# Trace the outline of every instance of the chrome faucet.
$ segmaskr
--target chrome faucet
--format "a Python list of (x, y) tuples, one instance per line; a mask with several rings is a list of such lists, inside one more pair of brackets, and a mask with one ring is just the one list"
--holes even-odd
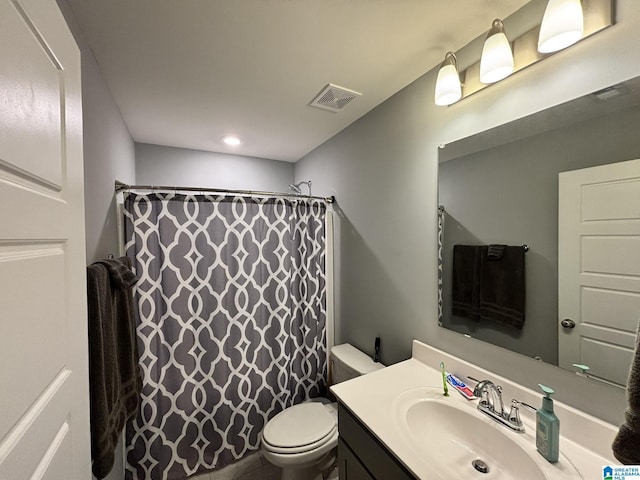
[(502, 398), (502, 387), (494, 384), (491, 380), (483, 380), (478, 382), (474, 389), (474, 395), (479, 398), (478, 410), (495, 420), (515, 431), (522, 433), (524, 432), (524, 426), (519, 415), (519, 408), (520, 402), (512, 401), (511, 410), (507, 413), (504, 408), (504, 404)]

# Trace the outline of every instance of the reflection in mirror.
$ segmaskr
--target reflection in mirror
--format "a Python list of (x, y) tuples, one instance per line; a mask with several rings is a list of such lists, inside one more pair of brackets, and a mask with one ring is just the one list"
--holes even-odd
[[(640, 312), (640, 162), (627, 162), (640, 157), (640, 78), (631, 80), (445, 146), (439, 153), (440, 253), (440, 326), (549, 363), (578, 371), (572, 364), (587, 364), (589, 376), (617, 385), (625, 386)], [(495, 275), (496, 264), (486, 260), (492, 245), (505, 245), (514, 252), (526, 245), (530, 250), (522, 253), (524, 274), (522, 323), (501, 314), (519, 310), (512, 268)], [(559, 201), (560, 177), (563, 185), (562, 206)], [(495, 269), (490, 277), (487, 268)], [(480, 255), (475, 261), (469, 255)]]

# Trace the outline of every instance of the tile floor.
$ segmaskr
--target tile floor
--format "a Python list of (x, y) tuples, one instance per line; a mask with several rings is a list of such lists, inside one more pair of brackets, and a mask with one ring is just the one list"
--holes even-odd
[(233, 464), (229, 465), (222, 469), (190, 477), (188, 480), (280, 480), (281, 474), (281, 469), (270, 464), (262, 455), (260, 451), (258, 451)]
[[(190, 477), (188, 480), (280, 480), (281, 476), (281, 469), (272, 465), (263, 457), (261, 452), (259, 451), (241, 460), (222, 469)], [(326, 480), (338, 480), (338, 470), (336, 466), (329, 474)]]

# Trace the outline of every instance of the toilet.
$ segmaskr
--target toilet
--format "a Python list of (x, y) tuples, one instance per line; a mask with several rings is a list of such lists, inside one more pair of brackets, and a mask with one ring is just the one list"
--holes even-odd
[[(322, 480), (322, 474), (332, 468), (335, 463), (338, 438), (337, 405), (324, 398), (316, 398), (287, 408), (271, 419), (265, 426), (261, 435), (261, 447), (264, 457), (271, 463), (282, 468), (282, 480)], [(329, 357), (331, 376), (331, 384), (339, 383), (383, 368), (382, 364), (374, 362), (370, 357), (348, 343), (332, 347)]]

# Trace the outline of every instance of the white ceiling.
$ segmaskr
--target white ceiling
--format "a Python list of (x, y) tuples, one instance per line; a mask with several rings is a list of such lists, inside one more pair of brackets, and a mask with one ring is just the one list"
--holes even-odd
[[(67, 0), (73, 10), (135, 141), (139, 142), (245, 155), (294, 162), (441, 62), (447, 50), (457, 50), (488, 29), (493, 18), (504, 18), (525, 4), (528, 0), (106, 0)], [(363, 93), (338, 114), (310, 107), (309, 103), (328, 82)], [(235, 134), (243, 138), (243, 145), (235, 148), (224, 145), (221, 140), (225, 134)]]

